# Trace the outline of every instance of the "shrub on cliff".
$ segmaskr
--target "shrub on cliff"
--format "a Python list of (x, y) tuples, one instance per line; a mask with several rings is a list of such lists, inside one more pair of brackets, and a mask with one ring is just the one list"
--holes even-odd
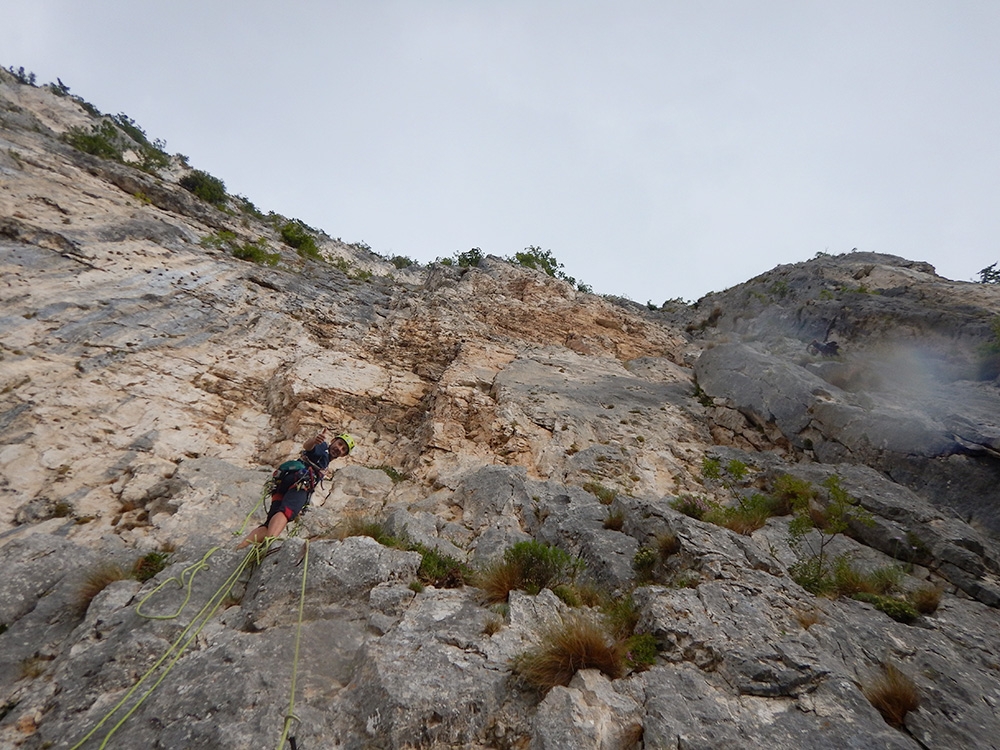
[(285, 223), (280, 230), (280, 234), (283, 241), (298, 252), (303, 258), (322, 259), (314, 238), (308, 232), (304, 224), (300, 221), (294, 220)]
[(218, 207), (223, 207), (227, 199), (227, 193), (223, 181), (201, 170), (194, 170), (179, 180), (180, 186), (203, 200)]
[(560, 584), (567, 584), (573, 582), (583, 563), (574, 559), (564, 550), (533, 540), (518, 543), (505, 551), (503, 559), (484, 567), (475, 577), (476, 585), (486, 593), (487, 600), (494, 603), (506, 601), (510, 591), (520, 589), (535, 595), (544, 588), (553, 588)]

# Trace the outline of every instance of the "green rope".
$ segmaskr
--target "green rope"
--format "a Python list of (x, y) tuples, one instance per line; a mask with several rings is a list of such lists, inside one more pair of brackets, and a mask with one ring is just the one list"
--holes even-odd
[[(168, 674), (189, 646), (193, 642), (208, 623), (228, 596), (244, 571), (251, 563), (258, 564), (263, 558), (275, 538), (267, 538), (262, 542), (253, 546), (236, 569), (183, 630), (167, 650), (127, 692), (124, 697), (70, 750), (78, 750), (116, 713), (121, 709), (147, 679), (176, 651), (176, 654), (153, 684), (115, 725), (108, 731), (99, 747), (102, 750), (106, 747), (112, 736), (149, 696)], [(188, 634), (200, 618), (201, 622), (189, 636)]]
[[(144, 618), (154, 620), (165, 620), (178, 618), (191, 599), (194, 579), (197, 573), (209, 567), (207, 561), (221, 547), (215, 546), (206, 553), (201, 560), (185, 568), (179, 575), (165, 579), (153, 589), (140, 601), (135, 610), (136, 614)], [(172, 582), (176, 582), (180, 588), (186, 589), (185, 598), (176, 612), (169, 615), (153, 615), (145, 614), (141, 610), (148, 600), (156, 594), (166, 585)]]
[(270, 479), (264, 485), (260, 496), (255, 505), (247, 515), (239, 529), (233, 532), (233, 537), (238, 537), (244, 534), (249, 523), (258, 510), (262, 508), (271, 495), (271, 491)]
[(299, 721), (294, 712), (294, 706), (297, 678), (297, 670), (299, 658), (301, 631), (302, 627), (307, 578), (309, 549), (309, 541), (306, 539), (303, 560), (303, 571), (301, 585), (298, 619), (294, 650), (289, 707), (284, 723), (283, 730), (276, 750), (283, 750), (292, 721)]

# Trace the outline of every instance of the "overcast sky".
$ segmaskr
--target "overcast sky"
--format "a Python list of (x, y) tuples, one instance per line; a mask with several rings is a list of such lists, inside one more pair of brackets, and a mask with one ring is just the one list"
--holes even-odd
[(505, 257), (533, 244), (552, 251), (567, 273), (603, 292), (658, 303), (675, 296), (689, 299), (742, 282), (777, 265), (856, 248), (930, 261), (944, 277), (970, 281), (1000, 254), (1000, 2), (889, 0), (614, 2), (526, 0), (295, 2), (5, 0), (0, 18), (0, 64), (30, 69), (42, 84), (59, 78), (77, 94), (107, 113), (125, 112), (148, 132), (259, 206), (301, 220), (347, 242), (366, 241), (375, 252), (426, 261), (474, 248)]

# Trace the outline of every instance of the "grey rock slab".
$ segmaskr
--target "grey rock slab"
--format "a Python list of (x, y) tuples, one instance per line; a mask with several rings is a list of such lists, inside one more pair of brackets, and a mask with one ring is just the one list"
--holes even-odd
[(349, 687), (351, 714), (356, 726), (356, 746), (384, 747), (470, 745), (482, 736), (503, 705), (508, 690), (509, 670), (505, 664), (492, 662), (483, 650), (490, 637), (483, 633), (487, 612), (469, 592), (458, 590), (427, 590), (415, 598), (399, 623), (382, 637), (367, 644), (357, 672)]
[(616, 692), (613, 682), (596, 670), (579, 670), (567, 687), (557, 686), (551, 689), (539, 705), (532, 723), (532, 737), (530, 747), (539, 750), (618, 750), (638, 747), (638, 739), (642, 733), (643, 707), (630, 696)]
[[(359, 536), (337, 541), (317, 541), (309, 545), (308, 571), (306, 577), (307, 616), (312, 619), (324, 616), (324, 612), (339, 612), (349, 600), (368, 595), (371, 589), (378, 584), (393, 581), (407, 582), (415, 576), (421, 559), (419, 554), (385, 547), (369, 537)], [(291, 538), (266, 558), (255, 571), (248, 585), (242, 608), (254, 627), (261, 629), (288, 622), (296, 615), (304, 562), (304, 542)]]

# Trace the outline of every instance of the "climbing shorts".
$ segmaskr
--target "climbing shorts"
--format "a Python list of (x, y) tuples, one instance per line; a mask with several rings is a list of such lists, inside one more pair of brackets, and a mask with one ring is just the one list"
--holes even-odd
[(272, 501), (268, 511), (267, 518), (264, 525), (268, 525), (273, 517), (280, 512), (290, 521), (294, 520), (302, 511), (309, 499), (309, 493), (303, 490), (291, 489), (282, 496), (272, 496)]

